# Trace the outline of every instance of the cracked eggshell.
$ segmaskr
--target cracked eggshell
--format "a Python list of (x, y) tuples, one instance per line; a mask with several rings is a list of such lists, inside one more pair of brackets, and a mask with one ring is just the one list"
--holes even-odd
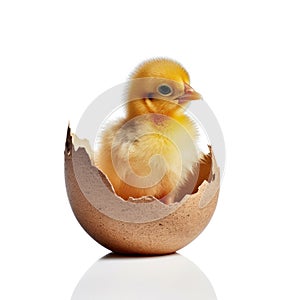
[(146, 197), (126, 201), (117, 196), (105, 175), (92, 164), (88, 151), (83, 147), (74, 147), (70, 129), (68, 129), (65, 151), (65, 177), (67, 192), (72, 209), (78, 221), (90, 236), (103, 246), (115, 252), (119, 253), (137, 255), (159, 255), (173, 253), (187, 245), (199, 235), (210, 221), (216, 207), (220, 184), (220, 173), (213, 155), (211, 161), (211, 177), (210, 181), (204, 180), (195, 193), (190, 195), (185, 195), (181, 201), (167, 205), (152, 197)]

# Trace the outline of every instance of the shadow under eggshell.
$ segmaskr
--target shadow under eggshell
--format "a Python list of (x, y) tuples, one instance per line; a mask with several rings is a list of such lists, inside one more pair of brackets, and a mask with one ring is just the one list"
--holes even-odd
[(75, 151), (69, 127), (68, 129), (65, 152), (65, 177), (67, 192), (72, 209), (78, 221), (88, 234), (103, 246), (115, 252), (124, 254), (155, 255), (167, 254), (175, 252), (189, 243), (199, 235), (210, 221), (216, 207), (220, 184), (220, 173), (215, 160), (212, 154), (212, 179), (201, 184), (197, 192), (191, 195), (187, 195), (179, 202), (167, 205), (152, 197), (147, 197), (125, 201), (116, 195), (105, 175), (92, 165), (89, 156), (84, 148), (79, 148)]

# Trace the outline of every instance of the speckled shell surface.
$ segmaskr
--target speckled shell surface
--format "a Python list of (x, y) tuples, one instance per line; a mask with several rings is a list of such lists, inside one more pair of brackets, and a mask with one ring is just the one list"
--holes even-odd
[(114, 252), (135, 255), (161, 255), (175, 252), (188, 244), (198, 236), (208, 224), (216, 208), (220, 185), (220, 174), (216, 162), (213, 156), (211, 171), (213, 176), (210, 181), (204, 181), (200, 186), (197, 192), (191, 195), (187, 195), (179, 202), (167, 205), (154, 198), (148, 197), (126, 201), (116, 195), (107, 179), (91, 162), (89, 156), (84, 148), (78, 148), (76, 152), (68, 129), (65, 152), (65, 179), (68, 196), (72, 209), (77, 219), (86, 232), (99, 243)]

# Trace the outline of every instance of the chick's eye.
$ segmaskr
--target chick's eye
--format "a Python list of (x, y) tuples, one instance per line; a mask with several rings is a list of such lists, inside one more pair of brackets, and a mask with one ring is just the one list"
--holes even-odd
[(158, 91), (161, 95), (166, 96), (167, 96), (171, 95), (173, 91), (171, 87), (165, 84), (164, 84), (162, 86), (161, 84), (158, 88)]

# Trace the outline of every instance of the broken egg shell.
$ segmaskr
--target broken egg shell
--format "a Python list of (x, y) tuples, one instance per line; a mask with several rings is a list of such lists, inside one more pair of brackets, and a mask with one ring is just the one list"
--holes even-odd
[[(102, 172), (92, 165), (90, 158), (85, 148), (80, 147), (75, 151), (70, 128), (68, 130), (65, 151), (65, 177), (67, 192), (72, 209), (78, 221), (88, 234), (103, 246), (117, 253), (136, 255), (159, 255), (173, 253), (187, 245), (201, 233), (209, 222), (216, 208), (220, 184), (220, 173), (213, 155), (211, 170), (212, 170), (212, 178), (209, 182), (204, 180), (196, 193), (186, 196), (179, 202), (167, 205), (152, 197), (146, 197), (130, 201), (126, 201), (117, 196), (106, 177)], [(102, 203), (109, 199), (106, 211), (97, 202)], [(76, 164), (78, 167), (74, 171)]]

